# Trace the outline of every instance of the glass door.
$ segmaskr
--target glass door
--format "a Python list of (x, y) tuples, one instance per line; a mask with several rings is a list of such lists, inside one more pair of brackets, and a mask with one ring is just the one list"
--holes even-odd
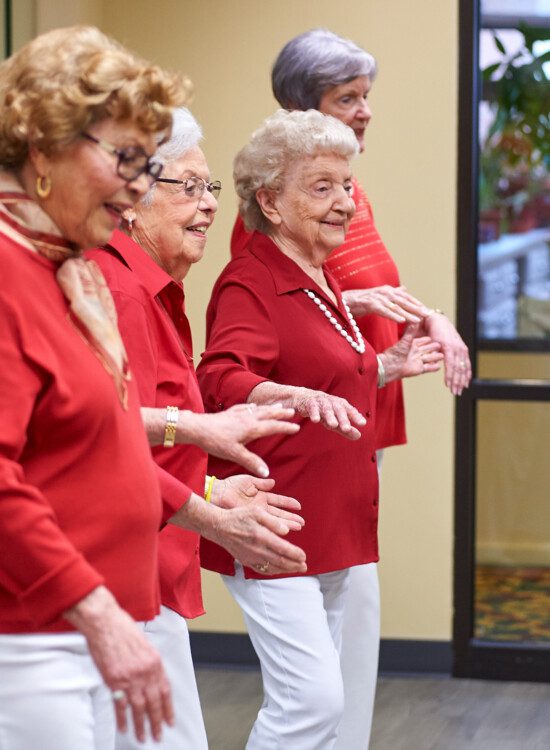
[(474, 383), (457, 405), (456, 480), (455, 611), (454, 624), (455, 674), (459, 676), (550, 681), (550, 366), (550, 0), (473, 0), (461, 3), (458, 263), (459, 267), (458, 322), (474, 355)]

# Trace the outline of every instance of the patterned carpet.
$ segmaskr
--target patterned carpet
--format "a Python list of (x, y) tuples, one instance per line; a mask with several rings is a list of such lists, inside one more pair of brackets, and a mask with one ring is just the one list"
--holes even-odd
[(550, 568), (532, 567), (478, 566), (476, 573), (475, 637), (485, 640), (503, 640), (513, 642), (550, 641)]

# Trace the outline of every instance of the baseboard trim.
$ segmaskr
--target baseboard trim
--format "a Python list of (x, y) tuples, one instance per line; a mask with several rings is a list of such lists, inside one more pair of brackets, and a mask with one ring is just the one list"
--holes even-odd
[[(384, 674), (398, 673), (403, 674), (420, 674), (425, 673), (450, 675), (452, 667), (452, 647), (449, 641), (382, 639), (380, 650), (380, 672)], [(194, 661), (197, 666), (259, 667), (259, 663), (257, 657), (247, 634), (190, 631), (190, 640)]]

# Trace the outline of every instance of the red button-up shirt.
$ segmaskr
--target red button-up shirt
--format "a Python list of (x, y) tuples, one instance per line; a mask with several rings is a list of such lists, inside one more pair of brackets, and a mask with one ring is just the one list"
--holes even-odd
[[(267, 461), (278, 492), (296, 497), (301, 503), (306, 526), (299, 532), (291, 532), (286, 538), (306, 550), (309, 574), (319, 574), (377, 560), (378, 483), (374, 442), (374, 411), (376, 402), (377, 366), (374, 352), (368, 344), (364, 355), (358, 354), (339, 333), (302, 289), (309, 288), (319, 296), (347, 331), (351, 330), (337, 285), (327, 272), (327, 279), (338, 300), (337, 307), (302, 269), (280, 251), (268, 237), (256, 232), (252, 238), (249, 252), (229, 263), (216, 283), (207, 313), (207, 349), (197, 371), (206, 409), (212, 411), (246, 401), (251, 389), (267, 379), (282, 384), (312, 388), (345, 398), (368, 418), (360, 440), (351, 441), (307, 419), (297, 418), (302, 430), (295, 436), (275, 436), (255, 441), (250, 447)], [(201, 547), (202, 566), (227, 574), (234, 573), (233, 559), (221, 548), (203, 539)], [(215, 475), (227, 476), (236, 470), (236, 466), (211, 458), (210, 469)], [(255, 571), (246, 569), (247, 577), (263, 577)]]
[[(375, 225), (371, 206), (359, 183), (353, 179), (354, 191), (353, 198), (357, 207), (344, 243), (332, 252), (327, 260), (326, 265), (343, 291), (375, 287), (384, 285), (399, 286), (400, 282), (397, 267), (381, 238)], [(376, 449), (406, 443), (405, 416), (402, 381), (397, 379), (378, 391), (377, 400)], [(399, 337), (399, 327), (395, 322), (378, 315), (371, 314), (360, 317), (357, 322), (364, 337), (378, 353), (395, 344)], [(232, 233), (231, 248), (232, 257), (237, 257), (246, 251), (250, 235), (245, 229), (242, 219), (238, 216)]]
[(57, 265), (0, 233), (0, 266), (3, 274), (0, 289), (0, 633), (73, 630), (61, 614), (103, 582), (121, 604), (135, 619), (150, 620), (158, 613), (157, 533), (161, 510), (158, 483), (140, 415), (138, 392), (133, 378), (128, 382), (128, 410), (122, 409), (112, 377), (83, 338), (56, 279)]
[[(138, 387), (142, 406), (163, 408), (169, 405), (196, 412), (204, 412), (194, 369), (190, 326), (185, 314), (183, 286), (175, 282), (142, 248), (121, 232), (115, 232), (107, 248), (90, 251), (89, 256), (99, 264), (111, 290), (117, 310), (119, 326)], [(200, 577), (199, 538), (197, 534), (168, 524), (161, 530), (159, 538), (159, 562), (162, 603), (188, 618), (203, 614)], [(168, 449), (158, 445), (151, 450), (159, 469), (165, 511), (165, 520), (185, 503), (192, 491), (203, 496), (207, 462), (206, 453), (194, 445), (184, 444)]]

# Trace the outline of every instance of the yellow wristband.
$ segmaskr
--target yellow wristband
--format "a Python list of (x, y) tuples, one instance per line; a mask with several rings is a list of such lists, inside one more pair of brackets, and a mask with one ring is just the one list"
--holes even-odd
[(216, 477), (213, 475), (208, 478), (204, 497), (205, 501), (209, 503), (211, 500), (212, 492), (214, 484)]
[(179, 410), (176, 406), (166, 406), (166, 420), (163, 445), (166, 447), (174, 447), (175, 442)]

